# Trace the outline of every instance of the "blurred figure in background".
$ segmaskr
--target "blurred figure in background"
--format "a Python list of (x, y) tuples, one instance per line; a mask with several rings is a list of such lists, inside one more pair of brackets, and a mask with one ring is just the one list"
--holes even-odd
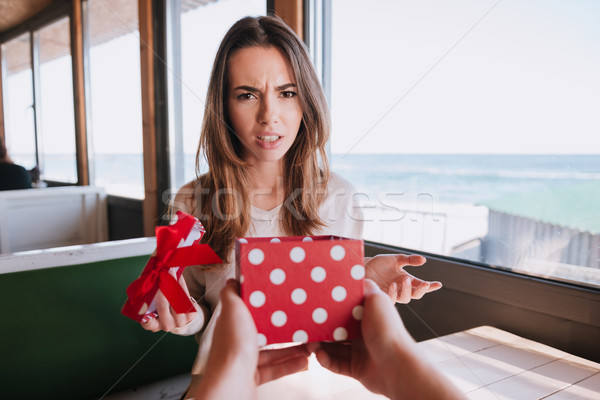
[(9, 156), (7, 150), (3, 137), (0, 135), (0, 190), (7, 190), (26, 189), (32, 187), (32, 181), (30, 173), (23, 167), (14, 163)]

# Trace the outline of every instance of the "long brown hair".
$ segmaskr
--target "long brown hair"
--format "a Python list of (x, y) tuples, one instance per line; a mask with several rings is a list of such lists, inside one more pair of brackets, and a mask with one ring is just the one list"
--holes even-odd
[(289, 235), (309, 235), (325, 224), (318, 215), (318, 208), (324, 198), (329, 176), (329, 169), (325, 149), (330, 133), (329, 113), (323, 91), (311, 63), (306, 47), (296, 34), (278, 17), (262, 16), (258, 17), (246, 17), (236, 22), (228, 31), (221, 43), (214, 62), (208, 89), (203, 124), (196, 159), (196, 174), (200, 175), (200, 160), (203, 155), (209, 168), (207, 173), (198, 177), (195, 193), (195, 215), (203, 222), (207, 232), (204, 239), (223, 259), (228, 261), (235, 239), (247, 233), (251, 220), (249, 197), (249, 178), (246, 164), (242, 158), (242, 145), (231, 127), (226, 104), (228, 60), (236, 50), (251, 47), (275, 47), (283, 53), (292, 67), (297, 87), (298, 96), (303, 113), (301, 124), (296, 139), (284, 157), (284, 183), (286, 199), (280, 213), (282, 230)]

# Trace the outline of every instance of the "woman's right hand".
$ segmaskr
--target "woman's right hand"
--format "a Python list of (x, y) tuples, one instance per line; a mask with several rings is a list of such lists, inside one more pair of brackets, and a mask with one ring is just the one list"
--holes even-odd
[(189, 312), (178, 314), (174, 311), (170, 304), (164, 295), (159, 289), (156, 294), (154, 300), (158, 317), (146, 316), (142, 319), (141, 324), (142, 328), (154, 332), (162, 331), (171, 332), (176, 329), (185, 326), (193, 320), (198, 317), (198, 312), (202, 313), (202, 310), (195, 300), (190, 295), (182, 274), (178, 281), (182, 288), (192, 301), (193, 307)]

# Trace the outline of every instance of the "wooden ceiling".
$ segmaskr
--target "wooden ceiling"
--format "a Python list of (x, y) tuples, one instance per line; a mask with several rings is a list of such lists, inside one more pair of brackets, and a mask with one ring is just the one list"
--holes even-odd
[(29, 19), (57, 0), (0, 0), (0, 32), (3, 32)]
[[(132, 32), (138, 29), (138, 0), (88, 0), (88, 11), (93, 17), (89, 19), (89, 39), (91, 47), (98, 45)], [(63, 2), (67, 0), (0, 0), (0, 34), (26, 21), (50, 6), (59, 2)], [(67, 19), (63, 18), (59, 20), (40, 28), (40, 62), (46, 62), (65, 55), (70, 54), (70, 33)], [(14, 74), (29, 68), (31, 64), (29, 35), (23, 34), (6, 42), (4, 50), (6, 54), (6, 70), (8, 75)], [(181, 0), (181, 11), (184, 13), (206, 5), (218, 0)]]
[[(4, 32), (22, 23), (35, 15), (50, 5), (60, 0), (0, 0), (0, 33)], [(213, 2), (218, 0), (182, 0), (181, 3), (182, 12), (186, 12)], [(137, 1), (129, 1), (137, 8)]]

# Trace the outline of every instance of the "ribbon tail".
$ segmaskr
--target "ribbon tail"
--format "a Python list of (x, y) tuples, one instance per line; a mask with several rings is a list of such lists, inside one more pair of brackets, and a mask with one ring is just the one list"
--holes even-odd
[(194, 306), (189, 297), (174, 277), (167, 272), (161, 272), (159, 288), (166, 297), (174, 311), (179, 314), (194, 311)]
[(145, 294), (152, 290), (155, 280), (156, 276), (153, 271), (156, 266), (156, 258), (152, 256), (149, 260), (147, 265), (142, 274), (127, 287), (126, 292), (128, 296), (134, 303), (138, 302), (142, 300)]

